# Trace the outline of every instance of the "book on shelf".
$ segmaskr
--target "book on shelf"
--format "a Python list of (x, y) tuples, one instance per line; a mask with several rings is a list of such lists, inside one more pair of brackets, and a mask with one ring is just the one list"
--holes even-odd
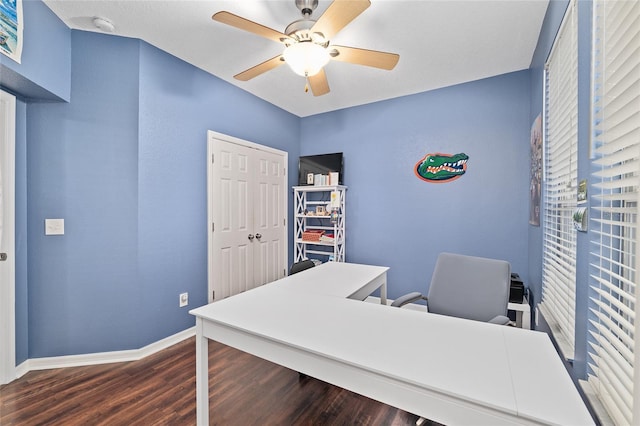
[(320, 236), (320, 241), (323, 242), (332, 243), (336, 240), (335, 239), (333, 234), (324, 234)]

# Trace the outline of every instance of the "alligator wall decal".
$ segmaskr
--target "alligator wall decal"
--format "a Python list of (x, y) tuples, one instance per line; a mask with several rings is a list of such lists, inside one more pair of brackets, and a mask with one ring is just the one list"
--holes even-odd
[(459, 178), (466, 172), (468, 157), (465, 153), (454, 154), (433, 153), (426, 155), (423, 159), (416, 163), (414, 170), (416, 176), (425, 181), (433, 183), (439, 183), (450, 182)]

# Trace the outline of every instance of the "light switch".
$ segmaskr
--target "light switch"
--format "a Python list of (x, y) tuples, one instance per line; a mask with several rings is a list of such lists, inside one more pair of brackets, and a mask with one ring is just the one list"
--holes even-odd
[(45, 235), (64, 235), (64, 219), (45, 219)]

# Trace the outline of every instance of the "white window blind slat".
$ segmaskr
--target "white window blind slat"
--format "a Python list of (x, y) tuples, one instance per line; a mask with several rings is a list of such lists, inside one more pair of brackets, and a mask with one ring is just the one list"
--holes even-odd
[(636, 321), (637, 307), (635, 293), (638, 285), (637, 262), (637, 239), (640, 172), (640, 2), (621, 0), (595, 0), (593, 33), (592, 144), (596, 147), (594, 164), (598, 169), (593, 175), (592, 213), (590, 277), (590, 310), (588, 355), (589, 381), (613, 421), (619, 425), (640, 424), (640, 375), (636, 373), (636, 360), (640, 358), (636, 333), (640, 326)]
[[(635, 108), (631, 105), (629, 106), (631, 114), (623, 116), (622, 114), (617, 114), (608, 118), (611, 122), (609, 128), (603, 130), (606, 130), (607, 139), (607, 143), (619, 145), (621, 149), (632, 146), (640, 137), (640, 132), (636, 126), (640, 118), (640, 114), (637, 110), (640, 103), (640, 94), (635, 100), (634, 98)], [(634, 90), (640, 93), (640, 83), (629, 90)], [(617, 119), (621, 119), (618, 121), (614, 121)]]
[[(601, 335), (594, 333), (590, 333), (595, 340), (589, 343), (589, 345), (600, 358), (604, 355), (605, 356), (613, 361), (617, 367), (619, 380), (624, 383), (629, 395), (632, 395), (633, 383), (629, 378), (632, 377), (633, 369), (629, 360), (630, 359), (623, 356), (621, 351), (615, 348), (606, 340), (601, 338)], [(603, 333), (607, 333), (608, 329), (603, 329)], [(594, 321), (592, 325), (597, 326), (597, 322)], [(596, 344), (597, 340), (602, 340)], [(613, 336), (611, 340), (615, 339)], [(608, 343), (601, 343), (605, 341)], [(633, 354), (629, 351), (632, 356)]]
[(604, 190), (614, 190), (619, 191), (625, 188), (630, 187), (637, 186), (640, 182), (640, 176), (625, 176), (625, 177), (615, 180), (601, 181), (594, 184), (593, 186), (599, 189)]
[[(558, 255), (558, 257), (554, 259), (547, 259), (545, 262), (549, 268), (549, 273), (553, 273), (556, 278), (567, 279), (571, 279), (573, 274), (575, 271), (575, 260), (569, 254), (563, 253)], [(570, 285), (569, 288), (564, 290), (571, 290), (572, 288)]]
[[(637, 196), (632, 193), (626, 192), (620, 193), (600, 194), (592, 196), (596, 200), (600, 200), (604, 202), (610, 202), (608, 203), (618, 204), (622, 202), (626, 202), (627, 204), (631, 202), (636, 202)], [(600, 210), (606, 213), (607, 212), (607, 208), (601, 208)]]
[[(614, 215), (620, 215), (631, 214), (635, 213), (636, 208), (632, 207), (620, 207), (598, 206), (592, 206), (592, 210), (598, 212), (602, 212), (603, 216)], [(595, 220), (603, 220), (596, 218), (592, 219)], [(640, 178), (638, 181), (640, 182)]]
[[(603, 351), (597, 354), (601, 356), (606, 353), (611, 352), (612, 348), (617, 347), (615, 350), (616, 354), (608, 354), (609, 357), (615, 358), (617, 363), (621, 366), (619, 374), (633, 373), (633, 362), (634, 355), (633, 351), (623, 344), (625, 338), (625, 334), (615, 333), (612, 332), (615, 328), (612, 321), (595, 310), (591, 310), (596, 313), (595, 319), (590, 321), (590, 334), (592, 338), (590, 345), (603, 348)], [(626, 381), (632, 382), (633, 374), (630, 374)], [(627, 336), (627, 340), (634, 340)], [(608, 343), (604, 344), (605, 340)]]
[(638, 72), (638, 65), (635, 61), (635, 56), (640, 54), (640, 41), (638, 41), (639, 46), (634, 46), (634, 51), (631, 56), (621, 59), (620, 68), (610, 72), (607, 76), (611, 81), (605, 86), (606, 90), (606, 95), (602, 101), (604, 106), (614, 106), (619, 101), (619, 97), (624, 95), (628, 96), (627, 99), (633, 99), (638, 93), (632, 90), (634, 86), (637, 86), (637, 81), (635, 78)]
[[(595, 220), (593, 221), (601, 225), (618, 226), (620, 226), (618, 221), (613, 220), (599, 219), (597, 218), (592, 220)], [(637, 226), (635, 225), (634, 225), (626, 227), (630, 230), (637, 228)], [(631, 239), (627, 238), (621, 238), (620, 241), (632, 241)]]
[[(599, 171), (593, 173), (594, 177), (610, 178), (614, 178), (618, 176), (626, 176), (636, 171), (638, 167), (638, 162), (634, 159), (630, 159), (629, 161), (621, 163), (619, 162), (613, 163), (610, 168), (604, 168)], [(607, 161), (603, 161), (604, 165), (606, 166)]]
[[(608, 39), (613, 40), (617, 39), (615, 34), (619, 32), (621, 27), (623, 32), (625, 28), (629, 28), (629, 25), (625, 26), (621, 25), (625, 20), (629, 18), (631, 10), (633, 9), (635, 1), (620, 1), (616, 7), (612, 7), (608, 8), (606, 17), (608, 26), (607, 28), (613, 30), (618, 30), (616, 31), (612, 31), (613, 33)], [(599, 14), (599, 16), (604, 17), (604, 12)], [(631, 19), (633, 20), (633, 14)]]
[[(610, 89), (635, 73), (633, 71), (637, 66), (634, 57), (640, 48), (640, 41), (635, 36), (633, 29), (629, 28), (627, 33), (624, 38), (616, 42), (607, 43), (605, 49), (612, 51), (623, 51), (624, 53), (617, 55), (612, 61), (608, 63), (608, 78), (611, 78), (605, 83)], [(615, 95), (620, 94), (622, 90), (614, 88), (610, 94)], [(625, 84), (623, 87), (627, 87)]]
[(598, 304), (607, 302), (609, 306), (615, 307), (620, 314), (621, 328), (625, 328), (633, 332), (633, 321), (635, 318), (635, 311), (626, 304), (630, 302), (630, 299), (626, 297), (622, 297), (622, 301), (618, 300), (614, 295), (602, 289), (594, 289), (601, 297), (593, 302)]
[[(554, 300), (549, 302), (549, 303), (558, 305), (558, 315), (563, 315), (568, 314), (573, 311), (570, 305), (565, 307), (566, 303), (559, 303), (556, 301), (564, 301), (571, 300), (572, 296), (575, 297), (572, 293), (565, 290), (564, 286), (558, 285), (553, 286), (548, 286), (543, 293), (545, 295), (552, 295)], [(553, 280), (553, 276), (546, 276), (547, 279)], [(556, 280), (556, 284), (559, 282)]]
[[(632, 371), (627, 360), (622, 357), (618, 349), (612, 346), (608, 340), (601, 339), (599, 345), (591, 345), (599, 356), (596, 360), (599, 368), (606, 368), (614, 379), (614, 386), (620, 395), (623, 395), (624, 404), (629, 410), (632, 406), (632, 395), (633, 383), (627, 374)], [(598, 339), (599, 335), (594, 335), (594, 338)]]
[[(598, 312), (607, 312), (607, 317), (611, 324), (616, 326), (616, 330), (631, 330), (634, 326), (632, 322), (633, 318), (629, 320), (623, 315), (620, 314), (615, 307), (607, 303), (605, 298), (601, 294), (599, 298), (593, 298), (592, 300), (598, 309), (599, 308)], [(604, 315), (597, 315), (600, 319), (604, 318)], [(618, 332), (613, 334), (619, 334)]]
[[(610, 128), (606, 130), (607, 144), (599, 146), (596, 150), (596, 154), (600, 156), (609, 154), (633, 145), (637, 142), (637, 138), (632, 137), (628, 138), (622, 136), (627, 135), (637, 135), (637, 129), (636, 125), (637, 121), (637, 112), (636, 117), (632, 117), (631, 119), (622, 121), (618, 126), (609, 126)], [(601, 136), (598, 142), (605, 142)]]
[[(592, 275), (592, 279), (599, 281), (599, 284), (609, 291), (617, 293), (619, 298), (630, 301), (628, 303), (635, 303), (635, 283), (632, 282), (626, 279), (621, 275), (612, 272), (600, 267), (598, 270), (601, 274), (601, 276)], [(614, 262), (614, 266), (619, 266), (619, 262)], [(614, 281), (620, 284), (612, 284), (612, 281)]]
[(594, 358), (598, 366), (601, 373), (601, 377), (606, 377), (606, 382), (610, 391), (615, 393), (618, 398), (617, 404), (620, 409), (626, 413), (630, 413), (633, 405), (632, 398), (632, 393), (625, 385), (624, 374), (619, 375), (615, 373), (622, 371), (611, 357), (610, 354), (603, 351), (604, 346), (600, 346), (598, 351), (599, 357)]
[[(627, 418), (631, 417), (631, 410), (626, 407), (624, 410), (617, 406), (617, 400), (612, 395), (610, 391), (610, 386), (605, 382), (599, 380), (598, 376), (593, 375), (589, 375), (589, 382), (593, 389), (598, 389), (602, 392), (599, 395), (601, 401), (607, 408), (608, 413), (615, 424), (620, 425), (624, 425)], [(588, 364), (592, 367), (592, 370), (596, 371), (592, 364)]]
[[(637, 122), (637, 113), (636, 109), (639, 96), (634, 92), (635, 86), (634, 89), (629, 89), (619, 96), (609, 102), (611, 108), (615, 108), (617, 112), (607, 115), (607, 128), (602, 130), (611, 132), (607, 136), (609, 141), (617, 139), (618, 134), (625, 133), (626, 129), (622, 126), (626, 124), (632, 124)], [(619, 128), (620, 125), (620, 130), (617, 132), (613, 132)]]
[[(631, 163), (637, 167), (637, 160), (632, 163), (629, 159), (636, 159), (640, 156), (640, 146), (632, 143), (625, 149), (614, 152), (593, 162), (597, 165), (613, 166), (618, 164), (625, 165)], [(624, 172), (619, 175), (624, 175), (627, 173)], [(610, 177), (617, 176), (615, 175), (610, 175)]]

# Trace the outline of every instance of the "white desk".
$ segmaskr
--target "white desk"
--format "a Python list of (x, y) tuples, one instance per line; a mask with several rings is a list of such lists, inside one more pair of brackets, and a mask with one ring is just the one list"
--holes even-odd
[[(323, 265), (244, 293), (191, 311), (196, 316), (197, 386), (197, 416), (199, 425), (208, 425), (208, 338), (412, 413), (449, 425), (461, 424), (488, 425), (515, 424), (538, 424), (587, 425), (593, 422), (546, 334), (356, 301), (346, 297), (357, 295), (360, 299), (362, 288), (372, 289), (377, 285), (386, 292), (386, 268), (337, 263)], [(337, 284), (346, 276), (350, 277), (343, 291)], [(324, 295), (320, 282), (328, 286)]]
[(531, 328), (531, 313), (530, 306), (527, 299), (523, 297), (523, 301), (521, 303), (511, 302), (508, 303), (508, 310), (513, 310), (516, 314), (516, 326), (522, 328), (530, 330)]
[(274, 285), (289, 290), (304, 293), (303, 297), (310, 298), (311, 294), (315, 295), (334, 296), (340, 298), (348, 298), (362, 301), (376, 290), (380, 288), (380, 304), (387, 305), (386, 271), (390, 268), (386, 267), (335, 262), (329, 262), (304, 271), (304, 276), (297, 274), (278, 280)]

